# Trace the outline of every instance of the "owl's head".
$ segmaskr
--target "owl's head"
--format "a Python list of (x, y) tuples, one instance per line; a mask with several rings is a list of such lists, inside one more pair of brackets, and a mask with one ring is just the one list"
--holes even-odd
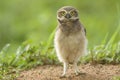
[(74, 7), (70, 6), (65, 6), (61, 8), (57, 11), (57, 17), (58, 21), (66, 22), (69, 21), (74, 21), (79, 20), (78, 12)]

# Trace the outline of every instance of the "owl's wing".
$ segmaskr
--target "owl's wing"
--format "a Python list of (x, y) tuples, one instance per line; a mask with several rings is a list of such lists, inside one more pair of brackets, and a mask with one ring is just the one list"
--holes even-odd
[(86, 32), (87, 34), (86, 29), (83, 25), (83, 24), (80, 23), (81, 28), (82, 26), (82, 30), (84, 33), (86, 37)]
[(84, 28), (85, 35), (86, 37), (86, 32), (87, 34), (86, 29), (86, 28)]

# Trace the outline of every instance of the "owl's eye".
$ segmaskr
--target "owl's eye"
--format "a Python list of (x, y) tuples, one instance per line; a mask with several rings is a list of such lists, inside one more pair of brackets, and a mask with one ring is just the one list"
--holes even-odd
[(70, 14), (72, 16), (73, 16), (77, 13), (75, 11), (71, 11)]
[(61, 15), (64, 16), (65, 15), (65, 11), (60, 12)]

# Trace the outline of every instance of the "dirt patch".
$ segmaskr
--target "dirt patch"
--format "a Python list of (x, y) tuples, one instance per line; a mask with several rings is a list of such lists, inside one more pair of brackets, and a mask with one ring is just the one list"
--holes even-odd
[(20, 77), (17, 78), (17, 80), (111, 80), (114, 78), (112, 77), (120, 76), (120, 65), (103, 65), (99, 64), (95, 65), (88, 64), (84, 65), (83, 64), (79, 66), (79, 68), (81, 72), (81, 74), (77, 76), (74, 73), (74, 71), (71, 65), (67, 72), (66, 78), (60, 78), (60, 76), (62, 73), (62, 66), (50, 65), (40, 66), (36, 68), (34, 68), (30, 70), (21, 72)]

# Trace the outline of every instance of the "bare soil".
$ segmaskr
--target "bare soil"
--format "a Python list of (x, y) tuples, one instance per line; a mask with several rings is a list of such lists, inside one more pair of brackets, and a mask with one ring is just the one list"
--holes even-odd
[(74, 71), (71, 65), (69, 69), (68, 68), (67, 74), (65, 78), (60, 78), (60, 74), (61, 75), (63, 70), (62, 66), (58, 65), (46, 65), (37, 67), (30, 70), (25, 71), (21, 72), (19, 78), (18, 76), (17, 80), (113, 80), (114, 77), (116, 77), (120, 76), (120, 65), (106, 65), (98, 64), (94, 65), (90, 64), (82, 64), (78, 66), (80, 67), (79, 68), (81, 72), (81, 74), (77, 76), (74, 73)]

